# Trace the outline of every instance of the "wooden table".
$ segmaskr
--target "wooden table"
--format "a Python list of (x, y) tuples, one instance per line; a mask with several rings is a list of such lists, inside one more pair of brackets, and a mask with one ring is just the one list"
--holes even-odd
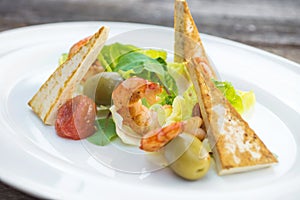
[[(300, 63), (300, 0), (226, 0), (188, 0), (189, 5), (200, 32), (209, 34), (237, 41), (269, 51), (294, 61)], [(49, 0), (0, 0), (0, 31), (3, 31), (14, 28), (38, 24), (68, 21), (113, 21), (134, 22), (161, 25), (173, 27), (173, 0), (108, 0)], [(34, 199), (34, 198), (0, 182), (0, 199)]]

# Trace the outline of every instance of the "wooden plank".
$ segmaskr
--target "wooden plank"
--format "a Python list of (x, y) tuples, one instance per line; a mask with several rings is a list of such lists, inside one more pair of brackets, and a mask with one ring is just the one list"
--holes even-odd
[(4, 199), (17, 200), (21, 200), (19, 199), (26, 200), (30, 200), (37, 199), (33, 197), (17, 190), (5, 184), (0, 181), (0, 199), (6, 200)]

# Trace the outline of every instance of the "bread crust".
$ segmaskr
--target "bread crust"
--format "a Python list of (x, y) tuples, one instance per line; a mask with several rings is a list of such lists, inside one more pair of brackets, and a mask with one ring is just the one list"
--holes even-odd
[(207, 131), (209, 141), (212, 148), (215, 159), (217, 170), (219, 175), (242, 172), (269, 166), (279, 162), (273, 154), (266, 146), (254, 131), (229, 102), (214, 84), (209, 76), (205, 72), (202, 65), (198, 63), (194, 58), (186, 64), (197, 94), (201, 112)]
[(199, 62), (201, 62), (204, 67), (205, 71), (209, 74), (210, 77), (216, 78), (216, 73), (211, 62), (210, 61), (207, 55), (201, 40), (198, 29), (193, 19), (187, 3), (185, 0), (175, 0), (174, 13), (174, 24), (175, 36), (174, 51), (175, 53), (174, 58), (174, 62), (184, 62), (197, 57)]
[(201, 112), (210, 144), (212, 148), (216, 164), (217, 170), (220, 175), (241, 172), (266, 167), (278, 162), (276, 158), (245, 121), (214, 84), (211, 79), (216, 79), (216, 74), (206, 53), (197, 28), (189, 10), (186, 0), (175, 0), (174, 16), (175, 44), (174, 46), (175, 52), (174, 62), (185, 62), (189, 73), (197, 94)]
[(32, 98), (28, 103), (28, 104), (32, 109), (41, 119), (46, 125), (54, 125), (58, 109), (61, 105), (65, 103), (68, 99), (72, 98), (76, 88), (92, 64), (96, 59), (104, 44), (107, 39), (109, 31), (108, 27), (103, 26), (91, 37), (89, 41), (78, 50), (72, 57), (67, 59), (64, 63), (57, 68), (54, 72), (40, 88), (36, 94)]

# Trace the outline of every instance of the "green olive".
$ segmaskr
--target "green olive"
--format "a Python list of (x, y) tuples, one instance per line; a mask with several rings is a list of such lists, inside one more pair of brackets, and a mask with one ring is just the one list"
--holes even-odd
[(112, 93), (116, 86), (123, 81), (123, 78), (116, 72), (102, 72), (91, 77), (86, 81), (83, 87), (83, 93), (87, 96), (95, 100), (96, 105), (111, 105), (112, 101), (111, 96), (112, 98)]
[(196, 180), (202, 178), (208, 171), (210, 167), (210, 162), (211, 158), (210, 158), (209, 154), (203, 146), (202, 142), (194, 136), (186, 133), (182, 133), (182, 134), (175, 138), (170, 143), (165, 146), (164, 154), (166, 159), (170, 165), (169, 166), (176, 174), (183, 178), (190, 180)]

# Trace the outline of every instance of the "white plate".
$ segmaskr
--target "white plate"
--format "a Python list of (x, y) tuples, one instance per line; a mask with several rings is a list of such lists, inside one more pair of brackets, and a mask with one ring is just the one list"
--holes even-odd
[[(64, 23), (36, 26), (8, 31), (0, 34), (0, 109), (0, 157), (1, 161), (0, 170), (1, 180), (31, 194), (42, 197), (59, 199), (63, 198), (102, 199), (138, 198), (147, 199), (161, 198), (174, 199), (188, 199), (211, 198), (236, 199), (245, 198), (258, 199), (275, 198), (300, 199), (300, 170), (299, 144), (300, 140), (300, 88), (300, 66), (288, 60), (242, 44), (203, 34), (202, 37), (208, 53), (215, 64), (223, 79), (229, 80), (240, 89), (254, 90), (257, 98), (257, 103), (255, 111), (249, 123), (271, 150), (278, 155), (279, 164), (271, 168), (247, 173), (219, 177), (212, 168), (204, 179), (193, 182), (188, 182), (176, 177), (167, 169), (141, 173), (127, 173), (112, 169), (94, 157), (83, 141), (71, 141), (57, 137), (53, 128), (44, 126), (40, 120), (33, 114), (27, 105), (28, 101), (57, 65), (57, 60), (61, 53), (66, 52), (73, 43), (82, 38), (93, 33), (102, 25), (107, 25), (111, 27), (111, 42), (116, 39), (121, 42), (134, 44), (143, 47), (150, 47), (162, 48), (172, 51), (173, 39), (172, 29), (155, 26), (136, 24), (104, 22), (80, 22), (78, 23)], [(136, 164), (126, 157), (118, 163), (128, 166)], [(95, 149), (101, 151), (98, 145)]]

